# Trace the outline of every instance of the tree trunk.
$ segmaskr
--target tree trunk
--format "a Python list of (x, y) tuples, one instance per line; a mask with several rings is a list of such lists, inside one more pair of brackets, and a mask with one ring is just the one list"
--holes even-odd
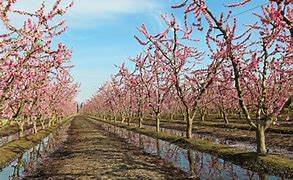
[(174, 113), (171, 113), (171, 118), (170, 118), (172, 122), (174, 119)]
[(202, 122), (205, 122), (205, 114), (201, 114), (201, 116), (200, 117)]
[(207, 112), (206, 108), (201, 108), (203, 109), (199, 109), (201, 121), (204, 122), (205, 122), (205, 119)]
[(45, 129), (45, 125), (44, 121), (41, 120), (40, 122), (41, 124), (41, 128), (44, 129)]
[(192, 128), (193, 121), (192, 118), (191, 118), (188, 116), (184, 117), (187, 119), (187, 127), (186, 136), (188, 139), (192, 138), (192, 130), (193, 126)]
[(17, 122), (19, 129), (19, 138), (25, 137), (24, 136), (24, 122)]
[(34, 133), (37, 133), (38, 132), (37, 127), (37, 122), (35, 121), (34, 120), (33, 125)]
[(128, 123), (127, 121), (129, 127), (130, 125), (131, 117), (128, 117)]
[(52, 118), (50, 118), (48, 124), (49, 127), (51, 127), (52, 123)]
[(122, 113), (121, 122), (123, 124), (125, 120), (125, 115), (123, 114)]
[(156, 123), (156, 132), (160, 132), (160, 113), (156, 113), (155, 115)]
[(238, 111), (239, 120), (243, 119), (242, 118), (242, 114), (241, 111)]
[(229, 121), (226, 115), (226, 113), (224, 109), (222, 109), (220, 110), (222, 118), (226, 124), (229, 124)]
[(143, 126), (142, 122), (143, 120), (143, 119), (140, 115), (139, 120), (139, 128), (142, 128)]
[(58, 118), (57, 116), (54, 120), (53, 118), (52, 125), (55, 125), (58, 120)]
[(41, 118), (39, 119), (41, 126), (42, 127), (40, 128), (45, 129), (45, 121)]
[(266, 154), (267, 152), (265, 141), (265, 127), (263, 125), (259, 124), (257, 126), (256, 133), (257, 149), (257, 153), (262, 154)]

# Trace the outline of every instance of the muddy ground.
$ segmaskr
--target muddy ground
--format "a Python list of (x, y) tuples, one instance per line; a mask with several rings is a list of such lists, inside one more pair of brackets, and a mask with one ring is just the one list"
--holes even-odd
[(74, 118), (68, 132), (69, 137), (56, 151), (49, 155), (44, 164), (39, 164), (33, 172), (29, 172), (24, 179), (188, 179), (187, 175), (180, 170), (175, 168), (154, 156), (147, 155), (135, 147), (130, 145), (121, 139), (99, 128), (99, 126), (81, 116), (79, 116)]

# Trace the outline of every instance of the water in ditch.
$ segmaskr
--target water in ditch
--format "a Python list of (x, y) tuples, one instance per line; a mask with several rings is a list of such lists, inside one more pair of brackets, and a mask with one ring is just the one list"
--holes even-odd
[(26, 173), (31, 172), (35, 169), (37, 165), (44, 156), (44, 155), (50, 153), (48, 152), (54, 151), (54, 149), (60, 142), (65, 140), (67, 137), (67, 131), (69, 127), (69, 124), (64, 127), (60, 129), (57, 133), (53, 134), (51, 133), (40, 142), (32, 145), (32, 147), (19, 156), (19, 157), (10, 163), (4, 168), (0, 170), (0, 180), (14, 180), (23, 178), (26, 174)]
[(141, 149), (145, 152), (154, 155), (158, 156), (168, 162), (173, 164), (176, 167), (188, 173), (190, 177), (194, 178), (205, 179), (239, 179), (248, 180), (252, 179), (269, 180), (285, 179), (285, 178), (267, 174), (259, 172), (255, 172), (241, 167), (230, 162), (212, 155), (194, 150), (188, 149), (184, 149), (176, 145), (166, 141), (160, 140), (131, 131), (108, 124), (100, 122), (100, 126), (105, 130), (115, 134), (126, 141)]
[[(256, 152), (256, 145), (248, 142), (242, 142), (231, 140), (224, 138), (219, 138), (213, 135), (205, 134), (200, 134), (195, 132), (194, 134), (193, 132), (193, 137), (201, 139), (206, 140), (213, 142), (217, 144), (221, 144), (226, 145), (232, 147), (236, 147), (240, 149), (245, 150)], [(287, 157), (293, 159), (293, 153), (287, 150), (275, 147), (271, 147), (267, 149), (270, 151), (268, 152), (272, 153), (282, 155)], [(186, 137), (186, 133), (187, 132), (174, 129), (164, 128), (160, 128), (162, 132), (163, 132), (181, 137)], [(156, 129), (156, 127), (151, 125), (144, 125), (146, 128), (154, 130)]]
[(49, 142), (49, 139), (52, 138), (52, 134), (49, 135), (49, 136), (45, 138), (39, 143), (34, 145), (28, 150), (22, 154), (16, 159), (7, 166), (4, 169), (0, 170), (0, 175), (1, 179), (16, 179), (20, 177), (21, 177), (22, 174), (30, 168), (34, 166), (37, 161), (38, 158), (40, 158), (47, 146)]

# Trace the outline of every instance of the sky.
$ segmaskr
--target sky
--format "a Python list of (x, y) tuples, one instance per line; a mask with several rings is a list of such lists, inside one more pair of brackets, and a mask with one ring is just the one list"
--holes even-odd
[[(181, 11), (172, 9), (171, 6), (181, 1), (179, 0), (75, 0), (74, 5), (63, 18), (67, 19), (67, 24), (70, 28), (57, 40), (66, 44), (73, 52), (72, 63), (75, 67), (72, 69), (71, 74), (77, 83), (81, 84), (77, 100), (80, 103), (85, 101), (95, 94), (98, 88), (104, 83), (112, 77), (117, 71), (115, 64), (120, 65), (125, 62), (128, 66), (130, 64), (128, 59), (142, 52), (143, 48), (132, 36), (138, 35), (137, 29), (142, 23), (146, 24), (150, 31), (154, 34), (160, 32), (164, 27), (160, 15), (174, 13), (177, 18), (182, 20), (183, 16)], [(207, 0), (208, 6), (217, 14), (227, 10), (221, 6), (225, 3), (240, 2), (236, 0), (224, 0), (220, 1), (212, 0)], [(38, 7), (42, 1), (36, 0), (20, 0), (17, 4), (17, 8), (33, 11)], [(259, 5), (261, 1), (255, 1), (244, 8), (236, 9), (234, 14), (239, 16), (240, 20), (253, 22), (253, 18), (248, 20), (245, 13), (239, 15), (238, 14)], [(45, 0), (48, 6), (52, 5), (53, 0)], [(22, 22), (17, 17), (13, 17), (15, 22)], [(71, 0), (64, 0), (63, 4), (67, 4)], [(203, 44), (198, 45), (203, 47)]]
[[(133, 35), (138, 34), (137, 29), (142, 23), (148, 24), (153, 31), (159, 31), (163, 26), (160, 20), (160, 14), (164, 12), (170, 12), (170, 3), (166, 0), (95, 0), (76, 0), (75, 7), (69, 13), (68, 23), (70, 28), (64, 37), (65, 43), (74, 50), (72, 63), (76, 66), (72, 71), (72, 75), (77, 82), (81, 83), (80, 92), (77, 98), (78, 102), (82, 102), (91, 97), (103, 83), (110, 79), (111, 75), (116, 73), (117, 69), (114, 65), (120, 65), (124, 62), (129, 62), (128, 58), (136, 56), (143, 49), (133, 37)], [(80, 15), (84, 17), (82, 19)]]

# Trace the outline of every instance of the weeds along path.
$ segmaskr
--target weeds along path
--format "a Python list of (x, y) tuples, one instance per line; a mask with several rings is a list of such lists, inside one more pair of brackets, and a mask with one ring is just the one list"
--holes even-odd
[(121, 179), (171, 179), (175, 177), (179, 179), (185, 179), (187, 178), (183, 172), (174, 168), (155, 157), (147, 155), (113, 135), (99, 128), (100, 127), (82, 116), (78, 116), (73, 120), (68, 132), (69, 136), (67, 140), (62, 144), (58, 150), (51, 154), (45, 164), (39, 165), (39, 168), (31, 175), (26, 177), (25, 179), (44, 179), (48, 178), (59, 179)]

